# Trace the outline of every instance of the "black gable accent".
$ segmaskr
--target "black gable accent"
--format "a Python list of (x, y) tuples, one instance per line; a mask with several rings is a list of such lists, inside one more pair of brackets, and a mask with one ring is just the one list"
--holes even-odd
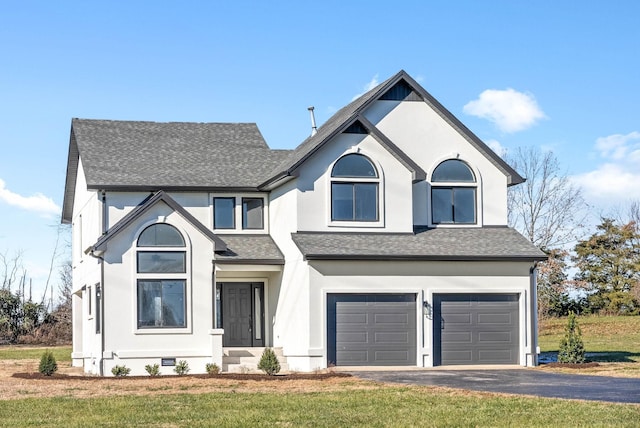
[(368, 134), (368, 130), (364, 127), (360, 121), (356, 121), (342, 132), (345, 132), (343, 133), (358, 134)]
[(422, 101), (422, 99), (403, 79), (398, 82), (379, 98), (381, 100), (406, 101)]

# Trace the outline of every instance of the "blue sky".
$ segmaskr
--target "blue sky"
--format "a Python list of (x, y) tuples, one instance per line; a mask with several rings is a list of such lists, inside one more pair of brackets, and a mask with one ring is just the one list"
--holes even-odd
[(584, 192), (596, 215), (640, 197), (640, 71), (640, 3), (636, 1), (450, 1), (367, 2), (159, 1), (62, 2), (27, 1), (3, 3), (0, 14), (0, 253), (23, 250), (23, 260), (37, 291), (43, 285), (55, 240), (63, 194), (70, 125), (72, 117), (131, 120), (217, 122), (256, 122), (271, 148), (293, 148), (310, 133), (307, 107), (314, 104), (319, 125), (361, 91), (404, 68), (478, 136), (499, 150), (535, 145), (554, 152)]

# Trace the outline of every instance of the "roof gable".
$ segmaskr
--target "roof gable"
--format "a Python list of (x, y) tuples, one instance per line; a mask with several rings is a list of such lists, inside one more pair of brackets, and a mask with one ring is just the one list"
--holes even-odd
[[(522, 177), (494, 152), (403, 70), (395, 75), (353, 101), (341, 109), (322, 125), (315, 134), (309, 137), (292, 152), (273, 172), (271, 177), (260, 186), (265, 188), (285, 177), (295, 175), (298, 168), (310, 157), (334, 137), (349, 128), (360, 117), (363, 117), (361, 113), (374, 102), (381, 99), (394, 100), (421, 100), (425, 102), (453, 128), (459, 133), (494, 165), (507, 176), (508, 186), (525, 182)], [(399, 153), (399, 148), (390, 149), (400, 157), (407, 157)]]
[(93, 252), (98, 252), (106, 250), (109, 241), (159, 202), (163, 202), (180, 215), (214, 243), (214, 251), (219, 252), (227, 251), (227, 246), (225, 242), (216, 235), (187, 211), (164, 191), (160, 191), (149, 196), (139, 205), (126, 215), (105, 233), (90, 249)]

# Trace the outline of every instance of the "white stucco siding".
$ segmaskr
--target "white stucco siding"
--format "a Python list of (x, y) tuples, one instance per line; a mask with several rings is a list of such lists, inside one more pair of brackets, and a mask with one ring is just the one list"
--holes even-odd
[[(130, 359), (155, 357), (153, 362), (159, 363), (160, 357), (206, 358), (211, 352), (209, 331), (213, 328), (213, 302), (212, 269), (213, 244), (181, 216), (163, 203), (158, 203), (132, 224), (112, 238), (105, 253), (104, 303), (105, 317), (105, 368), (120, 358)], [(137, 329), (137, 296), (136, 243), (137, 235), (147, 226), (158, 221), (165, 222), (177, 228), (185, 237), (187, 254), (186, 295), (186, 328), (164, 329)], [(193, 372), (204, 372), (204, 362), (201, 367), (191, 367)], [(162, 274), (158, 274), (158, 279), (162, 279)]]
[[(507, 225), (507, 177), (456, 130), (424, 102), (407, 101), (403, 102), (393, 101), (376, 101), (363, 114), (384, 134), (406, 154), (425, 170), (428, 181), (435, 167), (445, 159), (458, 158), (468, 163), (474, 171), (480, 184), (478, 191), (478, 219), (480, 225)], [(424, 205), (425, 198), (416, 194), (429, 191), (426, 183), (414, 186), (415, 207), (414, 212), (416, 224), (428, 225), (427, 205)]]
[[(411, 172), (371, 136), (358, 134), (340, 134), (307, 160), (296, 181), (298, 190), (297, 207), (298, 231), (379, 231), (383, 229), (388, 232), (411, 232), (413, 227), (412, 206)], [(358, 153), (366, 156), (373, 162), (380, 176), (379, 195), (379, 222), (331, 222), (331, 169), (334, 162), (347, 153)]]
[(530, 291), (530, 274), (531, 264), (524, 262), (402, 262), (312, 261), (309, 268), (309, 279), (310, 285), (309, 298), (312, 303), (309, 316), (311, 321), (310, 332), (310, 349), (322, 349), (324, 353), (320, 360), (326, 365), (327, 333), (327, 293), (404, 293), (415, 294), (418, 312), (416, 321), (418, 334), (417, 343), (417, 356), (418, 366), (433, 366), (433, 324), (429, 307), (433, 304), (434, 295), (441, 293), (474, 293), (515, 294), (519, 295), (520, 365), (529, 364), (527, 355), (533, 351), (535, 325), (527, 310), (531, 298)]

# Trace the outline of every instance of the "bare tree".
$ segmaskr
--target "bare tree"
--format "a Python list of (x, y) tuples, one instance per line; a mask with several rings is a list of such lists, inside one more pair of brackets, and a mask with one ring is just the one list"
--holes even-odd
[(509, 206), (508, 219), (510, 225), (520, 231), (535, 245), (544, 250), (560, 247), (573, 241), (577, 238), (577, 233), (586, 217), (586, 205), (582, 196), (581, 189), (571, 183), (570, 179), (561, 169), (557, 158), (553, 152), (542, 152), (538, 147), (518, 148), (512, 155), (507, 156), (508, 160), (516, 170), (525, 176), (526, 182), (510, 188), (508, 200)]
[(0, 253), (0, 278), (3, 280), (0, 289), (11, 291), (11, 288), (20, 277), (18, 275), (22, 268), (22, 251), (17, 251), (10, 257), (7, 250), (3, 253)]

